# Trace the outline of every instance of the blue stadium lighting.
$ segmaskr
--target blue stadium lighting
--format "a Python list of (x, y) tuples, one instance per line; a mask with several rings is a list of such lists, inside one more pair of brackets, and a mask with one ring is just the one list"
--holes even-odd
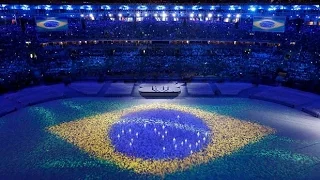
[(30, 9), (29, 5), (21, 5), (21, 9), (24, 10), (30, 10)]
[(92, 9), (91, 5), (83, 5), (85, 6), (80, 6), (80, 9), (91, 10), (92, 10)]
[(198, 14), (198, 17), (202, 17), (202, 14)]
[(141, 5), (136, 8), (139, 10), (147, 10), (149, 8), (147, 6)]
[(174, 10), (183, 10), (185, 8), (182, 6), (176, 6), (175, 5)]
[(95, 20), (95, 18), (93, 14), (91, 14), (93, 13), (89, 14), (89, 16), (91, 20)]
[(212, 13), (209, 13), (208, 16), (210, 18), (213, 16)]
[(122, 14), (120, 13), (117, 15), (120, 17), (122, 17)]
[(107, 10), (111, 10), (111, 7), (108, 5), (103, 5), (102, 4), (101, 9)]
[(292, 9), (293, 10), (297, 11), (295, 10), (301, 10), (301, 6), (299, 5), (294, 5)]
[(239, 18), (242, 16), (239, 14), (237, 14), (236, 17)]
[(81, 14), (80, 17), (84, 17), (84, 14)]
[(175, 17), (176, 17), (176, 13), (173, 13), (172, 16)]
[(192, 5), (192, 10), (198, 10), (202, 9), (202, 7), (197, 5), (193, 6)]
[(166, 6), (160, 5), (155, 8), (158, 10), (165, 10), (167, 8), (165, 7)]
[(73, 10), (73, 7), (71, 5), (67, 5), (66, 10)]
[(129, 10), (130, 9), (129, 6), (125, 5), (123, 5), (118, 8), (121, 10)]
[(268, 11), (275, 11), (276, 9), (276, 7), (272, 6), (271, 5), (268, 9)]
[(286, 9), (286, 7), (281, 5), (280, 8), (281, 10)]
[(234, 11), (235, 9), (235, 8), (232, 4), (229, 8), (229, 10)]
[(51, 5), (45, 5), (44, 9), (47, 10), (52, 10), (52, 9)]
[(215, 6), (211, 6), (210, 9), (211, 10), (215, 10)]
[(248, 10), (254, 12), (256, 11), (256, 8), (254, 6), (250, 6)]
[(136, 13), (136, 17), (140, 17), (140, 13), (138, 13), (140, 12)]
[(158, 17), (158, 14), (156, 13), (155, 12), (154, 17)]
[(148, 13), (145, 13), (144, 16), (147, 17), (148, 15)]
[(193, 18), (194, 17), (194, 13), (190, 13), (190, 18)]
[(231, 16), (231, 14), (227, 14), (227, 17), (230, 18)]

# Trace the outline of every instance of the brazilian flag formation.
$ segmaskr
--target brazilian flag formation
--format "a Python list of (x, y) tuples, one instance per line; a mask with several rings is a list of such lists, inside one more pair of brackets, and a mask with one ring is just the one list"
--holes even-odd
[(253, 27), (252, 31), (272, 32), (284, 32), (285, 30), (285, 22), (286, 18), (284, 17), (254, 17), (253, 22)]
[(37, 17), (36, 20), (36, 29), (38, 32), (55, 31), (64, 31), (68, 30), (68, 21), (66, 18), (54, 17)]

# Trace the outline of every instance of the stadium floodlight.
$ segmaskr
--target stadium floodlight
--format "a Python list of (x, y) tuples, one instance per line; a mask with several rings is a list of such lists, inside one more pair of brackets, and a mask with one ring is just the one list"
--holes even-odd
[(122, 14), (120, 13), (117, 15), (120, 17), (122, 17)]
[(162, 12), (161, 16), (163, 17), (167, 17), (167, 14), (164, 12)]
[(89, 15), (89, 16), (91, 20), (95, 20), (94, 16), (91, 12)]
[(239, 18), (242, 16), (239, 14), (237, 14), (236, 17)]
[(147, 17), (148, 15), (148, 13), (145, 13), (144, 16)]
[(270, 6), (268, 9), (268, 11), (275, 11), (277, 8), (274, 6)]
[(73, 10), (73, 7), (71, 5), (67, 5), (66, 8), (66, 10)]
[(176, 6), (175, 5), (174, 10), (183, 10), (185, 8), (182, 6)]
[(140, 17), (140, 13), (138, 11), (136, 14), (136, 17)]
[(158, 10), (165, 10), (167, 8), (165, 7), (166, 6), (160, 5), (155, 8)]
[(52, 9), (51, 5), (45, 5), (44, 9), (47, 10), (52, 10)]
[(30, 10), (30, 9), (29, 5), (21, 5), (21, 9), (24, 10)]
[(81, 8), (79, 9), (92, 10), (92, 6), (90, 5), (84, 5), (79, 7)]
[(155, 12), (154, 17), (157, 17), (159, 15), (156, 13)]
[(227, 17), (230, 18), (231, 16), (231, 14), (227, 14)]
[(293, 10), (301, 10), (301, 6), (299, 5), (294, 5), (292, 9)]
[(172, 16), (175, 17), (176, 17), (176, 13), (173, 13)]
[(208, 16), (210, 18), (213, 16), (212, 13), (209, 13)]
[(193, 18), (194, 17), (194, 13), (190, 13), (190, 17)]
[(250, 6), (248, 10), (252, 11), (253, 12), (257, 11), (255, 10), (257, 9), (253, 6)]
[(235, 10), (234, 4), (233, 6), (232, 4), (229, 8), (229, 10), (233, 11), (234, 10)]
[(202, 9), (202, 7), (197, 5), (193, 6), (192, 5), (192, 10), (198, 10)]
[(108, 5), (103, 5), (102, 4), (101, 9), (107, 10), (111, 10), (111, 7)]
[(129, 6), (125, 5), (123, 5), (118, 8), (121, 10), (129, 10)]
[(148, 9), (147, 6), (141, 5), (136, 8), (139, 10), (147, 10)]
[(109, 18), (110, 17), (114, 16), (112, 14), (108, 14)]

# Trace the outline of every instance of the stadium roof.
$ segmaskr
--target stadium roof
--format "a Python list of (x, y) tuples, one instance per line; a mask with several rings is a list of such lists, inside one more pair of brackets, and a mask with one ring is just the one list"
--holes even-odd
[(294, 4), (300, 4), (315, 3), (319, 3), (319, 0), (115, 0), (64, 0), (2, 0), (1, 3), (28, 4), (38, 4), (36, 3), (45, 4), (86, 4), (107, 3), (123, 3), (121, 4), (130, 3), (189, 3), (193, 4), (198, 3), (230, 3), (234, 4), (245, 3), (254, 3), (275, 4), (283, 3)]

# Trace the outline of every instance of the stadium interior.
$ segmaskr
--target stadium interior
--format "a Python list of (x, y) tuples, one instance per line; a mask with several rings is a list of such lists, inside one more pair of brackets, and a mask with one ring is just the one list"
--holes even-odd
[(0, 5), (0, 145), (0, 179), (220, 179), (320, 179), (320, 169), (320, 5), (312, 1), (302, 4), (261, 3), (253, 4), (241, 3), (224, 3), (168, 4), (161, 2), (134, 4), (121, 2), (106, 4), (77, 2), (73, 4), (53, 1), (47, 4), (35, 4), (31, 1), (23, 4), (8, 2)]

